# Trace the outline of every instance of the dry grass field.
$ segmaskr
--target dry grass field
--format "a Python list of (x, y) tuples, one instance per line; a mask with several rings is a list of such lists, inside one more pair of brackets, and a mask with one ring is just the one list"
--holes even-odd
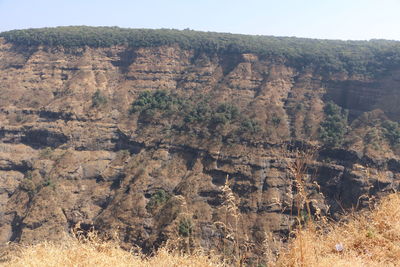
[[(349, 215), (346, 219), (339, 223), (325, 222), (313, 222), (295, 231), (295, 236), (286, 247), (282, 248), (276, 259), (269, 259), (268, 266), (349, 266), (353, 267), (362, 266), (400, 266), (400, 195), (396, 193), (388, 196), (380, 201), (375, 208), (356, 214)], [(152, 258), (122, 250), (115, 243), (103, 242), (96, 238), (86, 238), (57, 244), (53, 243), (45, 243), (29, 246), (14, 246), (3, 252), (1, 266), (84, 266), (159, 266), (227, 266), (227, 264), (220, 261), (221, 257), (198, 253), (191, 255), (183, 255), (176, 251), (161, 249)]]

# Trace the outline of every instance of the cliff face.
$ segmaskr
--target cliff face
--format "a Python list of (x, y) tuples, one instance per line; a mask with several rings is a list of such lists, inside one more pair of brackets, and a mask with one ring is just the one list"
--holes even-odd
[[(248, 54), (208, 54), (173, 46), (134, 49), (121, 46), (109, 48), (76, 48), (65, 51), (61, 48), (15, 46), (0, 40), (0, 241), (31, 242), (44, 239), (59, 240), (78, 223), (86, 230), (92, 226), (110, 235), (117, 233), (122, 244), (127, 247), (136, 244), (146, 249), (157, 246), (169, 238), (190, 233), (191, 238), (206, 248), (220, 248), (231, 241), (225, 237), (227, 231), (216, 222), (232, 225), (233, 220), (225, 209), (223, 187), (227, 178), (236, 198), (240, 214), (238, 238), (257, 249), (272, 234), (284, 238), (295, 223), (294, 214), (305, 207), (297, 201), (296, 166), (308, 164), (302, 176), (312, 211), (336, 216), (342, 208), (367, 205), (367, 198), (399, 187), (400, 167), (398, 152), (386, 141), (378, 139), (378, 148), (365, 143), (365, 137), (377, 121), (400, 118), (400, 69), (393, 69), (376, 78), (342, 73), (320, 74), (313, 65), (305, 65), (302, 69), (291, 67), (284, 59)], [(150, 119), (129, 111), (132, 103), (142, 91), (167, 90), (182, 98), (208, 97), (211, 103), (231, 103), (240, 108), (240, 112), (257, 121), (262, 131), (254, 135), (245, 134), (229, 142), (230, 127), (211, 128), (210, 132), (219, 131), (220, 137), (199, 135), (200, 126), (191, 132), (174, 131), (174, 118), (156, 114)], [(349, 110), (352, 128), (342, 149), (318, 148), (318, 128), (325, 115), (323, 109), (327, 99)], [(94, 104), (96, 91), (105, 100), (100, 104)], [(306, 155), (295, 151), (305, 149), (311, 152)], [(185, 221), (190, 231), (184, 232)]]

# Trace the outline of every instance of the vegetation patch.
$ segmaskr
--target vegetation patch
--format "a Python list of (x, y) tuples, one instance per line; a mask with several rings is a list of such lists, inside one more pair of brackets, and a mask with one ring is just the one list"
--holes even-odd
[(390, 143), (393, 147), (400, 144), (400, 126), (398, 122), (390, 121), (391, 120), (387, 120), (382, 123), (382, 125), (383, 131), (386, 138)]
[(252, 134), (255, 134), (260, 132), (261, 131), (261, 127), (258, 121), (257, 121), (253, 119), (248, 118), (244, 120), (241, 123), (240, 131), (243, 132), (248, 132)]
[(162, 189), (159, 189), (152, 195), (149, 201), (146, 206), (146, 209), (151, 212), (157, 209), (167, 202), (170, 198), (171, 197), (169, 193)]
[(213, 113), (211, 120), (213, 123), (218, 124), (225, 124), (230, 123), (235, 120), (238, 119), (239, 115), (239, 109), (235, 106), (231, 104), (225, 103), (223, 103), (218, 106)]
[(318, 66), (320, 72), (346, 72), (350, 74), (359, 74), (376, 75), (383, 72), (391, 67), (400, 65), (400, 42), (384, 40), (356, 41), (323, 40), (289, 37), (260, 36), (224, 33), (206, 32), (187, 30), (160, 29), (156, 30), (146, 29), (132, 29), (113, 27), (68, 26), (64, 27), (15, 30), (0, 33), (0, 37), (4, 38), (8, 42), (18, 45), (31, 46), (63, 47), (67, 48), (86, 47), (110, 47), (118, 45), (123, 45), (131, 47), (153, 47), (169, 45), (178, 45), (185, 49), (191, 49), (209, 54), (255, 53), (261, 56), (267, 56), (279, 59), (283, 59), (289, 64), (298, 68), (302, 68), (306, 65)]
[(180, 220), (178, 227), (178, 232), (180, 236), (184, 237), (188, 237), (192, 234), (193, 230), (193, 223), (191, 219), (187, 218), (184, 218)]
[(348, 111), (344, 110), (333, 102), (328, 102), (325, 106), (324, 110), (325, 116), (325, 120), (321, 123), (320, 128), (319, 136), (321, 140), (325, 145), (330, 146), (337, 147), (342, 145), (344, 137), (347, 132), (348, 128), (347, 116), (348, 118)]
[(169, 111), (181, 109), (183, 105), (183, 100), (180, 98), (165, 91), (158, 90), (153, 92), (147, 91), (142, 92), (136, 100), (132, 103), (130, 113), (141, 112), (145, 112), (150, 113), (156, 110), (163, 111)]
[(187, 123), (201, 123), (209, 121), (211, 117), (213, 112), (212, 109), (206, 100), (203, 99), (192, 107), (188, 111), (183, 120)]
[(92, 107), (96, 107), (97, 108), (106, 104), (107, 103), (107, 99), (102, 92), (99, 89), (93, 94), (92, 99)]
[[(170, 124), (170, 128), (180, 133), (192, 135), (194, 134), (201, 138), (206, 136), (217, 137), (223, 137), (222, 140), (230, 140), (246, 133), (256, 134), (261, 132), (261, 128), (259, 122), (246, 116), (237, 106), (231, 103), (212, 103), (207, 97), (193, 98), (184, 98), (166, 91), (157, 90), (152, 92), (148, 91), (142, 92), (132, 104), (130, 111), (131, 114), (137, 114), (145, 123), (140, 126), (145, 127), (151, 124)], [(227, 129), (229, 133), (225, 137), (224, 129)]]

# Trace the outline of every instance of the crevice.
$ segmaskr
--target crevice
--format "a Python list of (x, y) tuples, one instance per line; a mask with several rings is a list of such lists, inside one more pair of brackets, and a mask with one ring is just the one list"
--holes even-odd
[(12, 242), (16, 242), (20, 241), (20, 237), (21, 239), (23, 225), (22, 224), (22, 219), (20, 216), (19, 217), (15, 211), (14, 217), (11, 223), (12, 233), (10, 240)]
[(68, 137), (61, 133), (52, 132), (45, 129), (39, 129), (35, 130), (29, 130), (24, 133), (24, 134), (21, 138), (21, 143), (22, 143), (31, 147), (35, 149), (42, 149), (47, 147), (56, 148), (68, 142), (69, 141)]

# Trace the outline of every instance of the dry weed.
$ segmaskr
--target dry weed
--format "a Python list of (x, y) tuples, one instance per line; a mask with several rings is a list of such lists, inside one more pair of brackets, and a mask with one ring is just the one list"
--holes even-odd
[(202, 254), (198, 254), (184, 255), (168, 251), (165, 249), (161, 249), (152, 257), (145, 257), (139, 254), (134, 254), (124, 250), (112, 243), (83, 243), (75, 240), (64, 243), (44, 243), (28, 246), (20, 246), (9, 255), (0, 265), (1, 266), (41, 267), (60, 266), (88, 267), (93, 266), (99, 267), (106, 266), (123, 267), (128, 266), (143, 267), (158, 266), (156, 267), (187, 266), (199, 267), (208, 266), (222, 266), (207, 256)]
[(296, 231), (296, 237), (290, 244), (287, 250), (281, 254), (274, 266), (386, 266), (400, 266), (400, 194), (393, 194), (381, 200), (383, 201), (371, 211), (366, 211), (360, 214), (351, 216), (351, 218), (347, 218), (348, 222), (317, 226), (313, 225)]
[(223, 266), (219, 262), (219, 258), (207, 255), (200, 250), (194, 251), (190, 254), (181, 253), (179, 249), (174, 250), (162, 248), (150, 257), (145, 256), (138, 250), (127, 251), (120, 248), (117, 241), (103, 241), (94, 230), (84, 231), (83, 232), (77, 224), (73, 231), (74, 238), (67, 239), (63, 242), (57, 243), (44, 242), (36, 245), (24, 245), (9, 244), (8, 248), (3, 249), (3, 253), (0, 254), (0, 266), (31, 267), (54, 267), (58, 266), (73, 267), (89, 267), (93, 266), (98, 267), (106, 266), (123, 267), (127, 266), (144, 267), (150, 267), (154, 266), (161, 267), (181, 266), (198, 267), (208, 267)]
[(239, 201), (230, 187), (229, 178), (227, 174), (225, 184), (221, 187), (223, 203), (221, 208), (225, 211), (225, 217), (223, 222), (215, 222), (223, 230), (224, 238), (223, 259), (228, 262), (233, 266), (246, 266), (246, 263), (251, 256), (251, 252), (254, 248), (254, 244), (250, 241), (248, 235), (241, 230), (243, 227), (243, 219), (239, 207)]

